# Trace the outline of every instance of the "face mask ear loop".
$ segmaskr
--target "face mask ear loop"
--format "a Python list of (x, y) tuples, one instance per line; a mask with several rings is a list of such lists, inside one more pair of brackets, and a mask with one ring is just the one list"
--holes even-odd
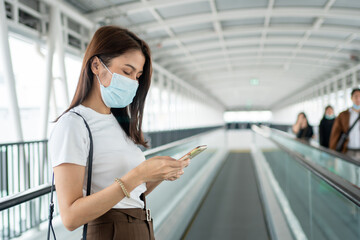
[(102, 61), (101, 59), (100, 61), (102, 64), (107, 70), (112, 76), (113, 74), (108, 68)]
[(101, 87), (102, 85), (103, 87), (102, 83), (101, 83), (99, 78), (97, 74), (96, 76)]

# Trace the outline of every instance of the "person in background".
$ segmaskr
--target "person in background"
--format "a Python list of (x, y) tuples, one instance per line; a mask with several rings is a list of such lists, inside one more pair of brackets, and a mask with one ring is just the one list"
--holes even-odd
[(346, 154), (352, 158), (360, 160), (360, 121), (354, 122), (358, 119), (360, 112), (360, 88), (354, 88), (351, 93), (351, 99), (353, 103), (352, 107), (340, 113), (336, 119), (335, 119), (330, 138), (330, 145), (329, 143), (331, 149), (336, 150), (336, 147), (342, 133), (347, 133), (350, 127), (355, 123), (354, 127), (352, 129), (349, 133), (348, 139), (345, 142), (343, 148), (341, 152)]
[(319, 131), (319, 135), (320, 145), (324, 147), (329, 148), (329, 144), (332, 127), (334, 123), (335, 119), (334, 111), (332, 107), (333, 106), (328, 105), (325, 109), (325, 112), (323, 117), (321, 121), (320, 120)]
[(309, 125), (306, 115), (304, 112), (302, 112), (298, 114), (297, 120), (295, 124), (292, 127), (293, 132), (295, 133), (297, 138), (300, 139), (308, 141), (309, 139), (313, 137), (313, 130), (312, 126)]

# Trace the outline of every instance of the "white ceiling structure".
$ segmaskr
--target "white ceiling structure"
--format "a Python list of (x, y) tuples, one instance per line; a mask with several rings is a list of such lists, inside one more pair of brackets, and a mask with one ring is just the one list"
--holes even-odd
[[(148, 42), (152, 50), (153, 60), (183, 79), (218, 99), (228, 110), (241, 109), (271, 109), (278, 103), (302, 89), (342, 71), (357, 63), (360, 55), (360, 0), (143, 0), (139, 1), (133, 0), (64, 0), (92, 20), (101, 24), (114, 24), (126, 27), (135, 32)], [(251, 79), (258, 79), (260, 85), (251, 85)]]

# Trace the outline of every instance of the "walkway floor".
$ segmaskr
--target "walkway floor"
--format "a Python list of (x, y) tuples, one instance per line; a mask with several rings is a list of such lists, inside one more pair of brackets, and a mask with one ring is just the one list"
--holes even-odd
[(269, 237), (264, 217), (263, 210), (258, 191), (256, 177), (251, 157), (249, 153), (230, 153), (224, 165), (194, 219), (184, 238), (189, 240), (208, 239), (219, 239), (223, 240), (232, 239), (267, 240)]

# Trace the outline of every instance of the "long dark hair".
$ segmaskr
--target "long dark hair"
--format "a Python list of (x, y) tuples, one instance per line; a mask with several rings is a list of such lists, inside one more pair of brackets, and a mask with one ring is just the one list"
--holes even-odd
[(132, 50), (138, 50), (142, 52), (145, 58), (145, 63), (143, 67), (143, 72), (139, 79), (139, 86), (132, 103), (128, 106), (124, 108), (111, 108), (111, 111), (116, 118), (120, 125), (127, 135), (134, 143), (148, 147), (147, 143), (144, 138), (141, 127), (142, 127), (143, 112), (146, 98), (151, 82), (152, 66), (150, 49), (146, 42), (139, 38), (129, 30), (115, 26), (105, 26), (100, 28), (96, 31), (85, 52), (78, 84), (72, 101), (68, 109), (55, 120), (56, 121), (64, 114), (73, 108), (81, 104), (87, 97), (93, 85), (94, 75), (91, 69), (91, 65), (94, 57), (99, 57), (107, 66), (112, 59)]
[(297, 122), (301, 114), (302, 115), (303, 115), (307, 123), (307, 126), (309, 126), (309, 124), (306, 114), (304, 112), (300, 112), (297, 117)]

